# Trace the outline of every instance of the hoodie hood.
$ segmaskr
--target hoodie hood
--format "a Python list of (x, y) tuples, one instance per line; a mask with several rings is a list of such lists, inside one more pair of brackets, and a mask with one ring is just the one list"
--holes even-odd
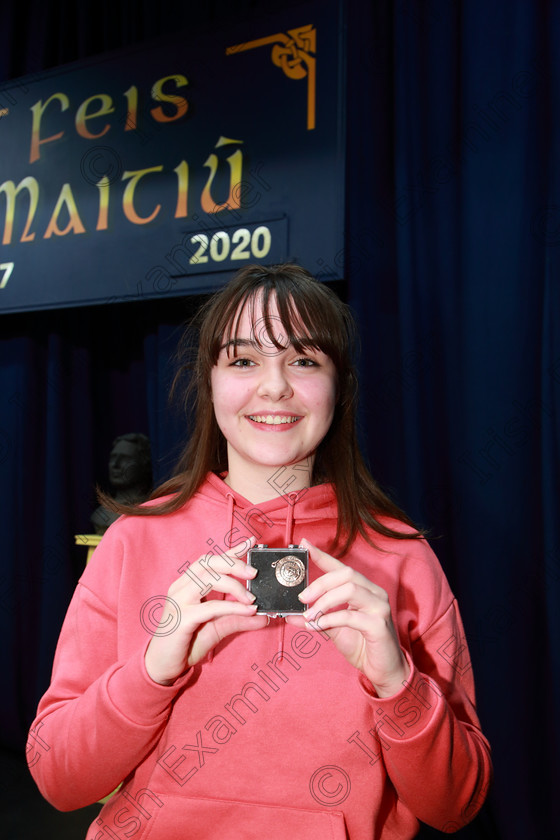
[[(263, 540), (268, 545), (272, 547), (288, 546), (295, 543), (294, 532), (295, 522), (302, 526), (308, 523), (322, 521), (331, 517), (336, 520), (337, 514), (337, 505), (334, 490), (331, 484), (324, 484), (291, 492), (282, 493), (279, 487), (277, 497), (257, 504), (251, 502), (227, 485), (224, 480), (226, 473), (219, 476), (213, 473), (209, 473), (205, 482), (197, 492), (211, 504), (226, 505), (226, 516), (230, 523), (233, 538), (235, 534), (235, 523), (241, 519), (248, 525), (250, 531), (253, 522), (254, 535), (260, 540), (259, 533), (273, 528), (275, 537), (279, 528), (283, 530), (283, 539), (279, 542), (273, 543)], [(264, 527), (258, 528), (257, 519)]]
[[(215, 509), (217, 514), (225, 520), (226, 529), (222, 546), (211, 538), (207, 541), (213, 554), (231, 548), (243, 540), (254, 536), (258, 543), (273, 548), (287, 547), (298, 543), (305, 535), (313, 542), (308, 528), (320, 522), (324, 528), (326, 520), (333, 518), (336, 528), (337, 506), (334, 488), (329, 483), (282, 494), (279, 490), (277, 497), (255, 505), (226, 484), (224, 480), (226, 473), (219, 475), (210, 472), (198, 492), (208, 510)], [(279, 649), (283, 655), (286, 623), (282, 617), (268, 619), (277, 626)], [(310, 563), (309, 576), (310, 581), (316, 576)], [(216, 593), (213, 597), (224, 599), (224, 595)], [(209, 653), (209, 661), (213, 660), (213, 653)]]
[[(82, 807), (122, 786), (99, 813), (89, 831), (88, 840), (133, 836), (138, 840), (213, 840), (217, 837), (329, 840), (406, 840), (417, 835), (420, 819), (435, 826), (458, 825), (489, 781), (489, 761), (474, 709), (474, 688), (463, 631), (455, 601), (435, 557), (424, 540), (393, 540), (376, 535), (376, 549), (358, 535), (344, 561), (387, 592), (401, 645), (413, 667), (401, 693), (391, 698), (378, 698), (324, 630), (295, 627), (279, 617), (257, 630), (227, 634), (213, 648), (213, 657), (199, 661), (170, 686), (153, 683), (145, 669), (145, 650), (155, 632), (167, 635), (179, 629), (180, 609), (163, 612), (170, 586), (200, 557), (223, 552), (252, 536), (273, 548), (305, 538), (326, 551), (336, 532), (337, 506), (332, 487), (320, 486), (255, 505), (230, 489), (219, 476), (210, 475), (191, 499), (174, 512), (159, 516), (121, 516), (107, 531), (81, 577), (62, 630), (53, 668), (53, 683), (41, 701), (28, 746), (28, 762), (43, 794), (60, 810)], [(199, 581), (211, 599), (219, 594), (205, 588), (212, 577), (206, 566)], [(310, 562), (310, 580), (322, 573)]]

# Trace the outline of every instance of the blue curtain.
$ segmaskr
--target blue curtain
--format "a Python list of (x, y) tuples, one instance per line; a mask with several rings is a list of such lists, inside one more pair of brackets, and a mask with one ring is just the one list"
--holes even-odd
[[(459, 599), (471, 650), (481, 718), (494, 750), (496, 780), (490, 803), (481, 818), (457, 836), (519, 840), (555, 837), (560, 663), (558, 659), (560, 583), (559, 463), (560, 307), (560, 191), (558, 157), (560, 4), (542, 0), (405, 0), (348, 0), (347, 167), (345, 282), (340, 287), (358, 315), (361, 328), (361, 438), (375, 476), (417, 521), (430, 528), (433, 545)], [(5, 316), (0, 320), (0, 531), (2, 535), (0, 607), (4, 685), (0, 731), (3, 746), (20, 749), (39, 697), (47, 685), (58, 630), (84, 559), (84, 549), (73, 545), (73, 535), (88, 530), (95, 481), (104, 481), (111, 439), (126, 431), (145, 431), (152, 439), (156, 479), (164, 478), (186, 431), (167, 403), (171, 355), (181, 325), (195, 302), (161, 302)], [(186, 9), (169, 3), (46, 3), (3, 2), (0, 31), (0, 72), (5, 79), (185, 27), (209, 24), (275, 7), (267, 2), (209, 3)]]
[(495, 752), (494, 810), (505, 838), (539, 838), (557, 835), (554, 796), (558, 762), (560, 551), (558, 410), (560, 406), (560, 194), (558, 145), (560, 4), (553, 2), (463, 2), (350, 4), (347, 228), (350, 301), (360, 317), (362, 341), (362, 433), (373, 471), (413, 516), (431, 530), (434, 545), (460, 601), (476, 677), (480, 715)]
[(107, 487), (107, 462), (113, 439), (122, 433), (140, 431), (149, 435), (153, 449), (154, 478), (158, 483), (166, 477), (185, 433), (178, 408), (170, 407), (167, 397), (173, 370), (172, 358), (183, 320), (191, 315), (195, 300), (144, 306), (106, 306), (3, 317), (0, 345), (0, 476), (2, 551), (0, 587), (0, 627), (5, 685), (0, 722), (2, 744), (20, 748), (38, 701), (49, 682), (54, 648), (69, 600), (85, 562), (87, 550), (82, 543), (75, 544), (74, 535), (93, 532), (89, 517), (96, 506), (95, 483)]

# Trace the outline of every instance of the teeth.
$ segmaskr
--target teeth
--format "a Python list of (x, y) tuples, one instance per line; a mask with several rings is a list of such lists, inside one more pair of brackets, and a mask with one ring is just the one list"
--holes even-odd
[(295, 417), (290, 417), (274, 415), (250, 415), (250, 419), (256, 422), (263, 423), (270, 425), (275, 425), (292, 423), (296, 422), (300, 418), (293, 416)]

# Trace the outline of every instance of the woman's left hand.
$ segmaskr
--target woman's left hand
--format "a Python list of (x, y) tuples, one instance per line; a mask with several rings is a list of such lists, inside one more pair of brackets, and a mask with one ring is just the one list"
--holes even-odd
[(325, 573), (308, 586), (300, 595), (301, 601), (309, 606), (303, 616), (288, 616), (285, 621), (296, 626), (303, 626), (304, 622), (313, 629), (326, 632), (341, 654), (367, 677), (379, 697), (389, 697), (400, 691), (410, 672), (410, 668), (400, 646), (393, 622), (387, 593), (360, 573), (302, 539), (302, 546), (308, 548), (313, 563)]

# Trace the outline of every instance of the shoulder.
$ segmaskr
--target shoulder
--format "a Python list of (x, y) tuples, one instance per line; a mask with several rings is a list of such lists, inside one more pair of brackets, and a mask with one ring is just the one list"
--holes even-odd
[(367, 529), (368, 538), (376, 548), (380, 555), (379, 562), (385, 562), (381, 558), (385, 554), (387, 564), (396, 566), (401, 576), (427, 577), (445, 580), (445, 576), (438, 558), (427, 537), (420, 535), (414, 527), (393, 518), (384, 516), (379, 518), (380, 523), (400, 536), (389, 536), (380, 534), (372, 529)]
[(415, 536), (417, 532), (411, 527), (395, 519), (385, 517), (383, 522), (387, 527), (404, 536), (404, 538), (389, 537), (368, 529), (368, 536), (373, 546), (362, 535), (357, 538), (344, 561), (349, 563), (360, 572), (386, 590), (398, 611), (406, 613), (416, 626), (417, 633), (422, 632), (449, 609), (455, 599), (438, 558), (426, 538)]

